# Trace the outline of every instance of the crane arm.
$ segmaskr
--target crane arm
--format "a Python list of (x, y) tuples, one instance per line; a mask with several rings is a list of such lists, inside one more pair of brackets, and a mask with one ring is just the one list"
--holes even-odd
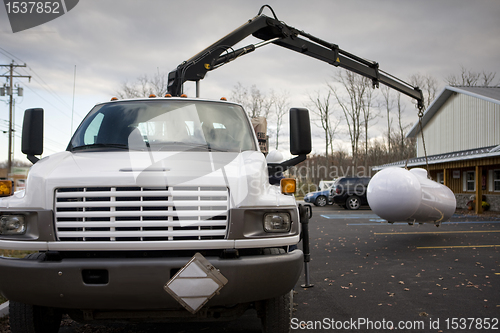
[[(187, 81), (198, 81), (204, 78), (206, 73), (255, 50), (260, 47), (271, 43), (311, 57), (327, 63), (359, 74), (372, 80), (374, 87), (379, 87), (379, 83), (386, 85), (417, 100), (418, 108), (423, 109), (423, 95), (421, 90), (389, 74), (379, 70), (379, 63), (364, 59), (341, 49), (335, 44), (330, 43), (314, 36), (287, 25), (283, 22), (278, 20), (273, 11), (274, 18), (262, 14), (263, 5), (258, 15), (180, 65), (173, 71), (169, 73), (168, 82), (168, 90), (171, 95), (178, 96), (182, 93), (182, 84)], [(264, 41), (235, 50), (231, 47), (250, 35), (251, 35)]]

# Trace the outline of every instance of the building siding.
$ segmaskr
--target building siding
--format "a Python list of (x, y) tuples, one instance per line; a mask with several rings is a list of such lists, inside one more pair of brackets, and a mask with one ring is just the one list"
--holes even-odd
[[(464, 190), (464, 177), (466, 172), (474, 172), (475, 179), (477, 180), (475, 172), (477, 166), (482, 166), (482, 172), (480, 180), (482, 190), (482, 194), (490, 206), (489, 210), (496, 211), (500, 211), (500, 191), (494, 189), (494, 171), (500, 171), (500, 157), (489, 157), (491, 158), (475, 159), (441, 163), (429, 165), (429, 174), (431, 179), (438, 181), (438, 174), (442, 175), (442, 179), (445, 185), (449, 187), (455, 195), (457, 200), (457, 208), (468, 209), (467, 203), (475, 197), (476, 191), (470, 191)], [(455, 171), (458, 173), (458, 178), (453, 177)]]
[[(492, 146), (500, 144), (500, 105), (474, 97), (458, 93), (454, 93), (444, 104), (424, 128), (423, 132), (427, 153), (427, 155), (433, 155), (456, 151)], [(417, 151), (418, 157), (425, 156), (420, 133), (417, 137)]]

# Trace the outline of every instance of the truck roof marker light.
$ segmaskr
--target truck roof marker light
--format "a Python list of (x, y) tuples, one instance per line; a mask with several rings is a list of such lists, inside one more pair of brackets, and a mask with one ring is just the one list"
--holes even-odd
[(225, 101), (227, 101), (227, 98), (225, 97), (221, 97), (220, 100)]
[(117, 97), (113, 97), (112, 96), (111, 101), (115, 101), (119, 99)]
[(12, 181), (8, 180), (0, 180), (0, 197), (2, 197), (9, 196), (13, 194), (13, 186)]
[(292, 178), (284, 178), (280, 180), (281, 192), (284, 194), (294, 194), (296, 191), (296, 180)]
[(164, 94), (166, 95), (163, 97), (168, 98), (172, 97), (172, 95), (167, 93), (168, 94)]
[(189, 97), (185, 94), (181, 94), (180, 97), (182, 98), (186, 98)]
[(158, 97), (154, 94), (151, 94), (150, 93), (149, 98), (155, 98)]

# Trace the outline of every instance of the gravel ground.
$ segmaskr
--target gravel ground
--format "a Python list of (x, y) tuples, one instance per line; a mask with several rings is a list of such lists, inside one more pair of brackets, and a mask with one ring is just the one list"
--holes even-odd
[(10, 327), (8, 323), (8, 317), (1, 319), (0, 320), (0, 333), (9, 333), (10, 331)]
[[(100, 328), (98, 325), (79, 324), (75, 322), (68, 317), (67, 317), (62, 320), (61, 327), (61, 331), (65, 327), (70, 327), (74, 328), (70, 331), (77, 333), (91, 332), (96, 333), (104, 332), (109, 333), (120, 333), (125, 332), (125, 325), (116, 325), (116, 327), (111, 327), (109, 326)], [(10, 333), (10, 327), (8, 317), (0, 319), (0, 333)]]

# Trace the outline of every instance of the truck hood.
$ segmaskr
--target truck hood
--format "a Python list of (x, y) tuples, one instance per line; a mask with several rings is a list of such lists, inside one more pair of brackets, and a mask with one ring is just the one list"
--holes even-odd
[(100, 152), (64, 152), (52, 155), (37, 162), (30, 171), (24, 195), (20, 194), (1, 200), (0, 207), (28, 206), (49, 209), (53, 207), (53, 195), (55, 188), (68, 187), (108, 187), (129, 186), (146, 187), (207, 186), (228, 187), (230, 192), (230, 207), (273, 206), (295, 205), (292, 197), (280, 195), (278, 187), (269, 185), (266, 160), (261, 152), (247, 151), (239, 153), (223, 152), (145, 152), (121, 151)]

